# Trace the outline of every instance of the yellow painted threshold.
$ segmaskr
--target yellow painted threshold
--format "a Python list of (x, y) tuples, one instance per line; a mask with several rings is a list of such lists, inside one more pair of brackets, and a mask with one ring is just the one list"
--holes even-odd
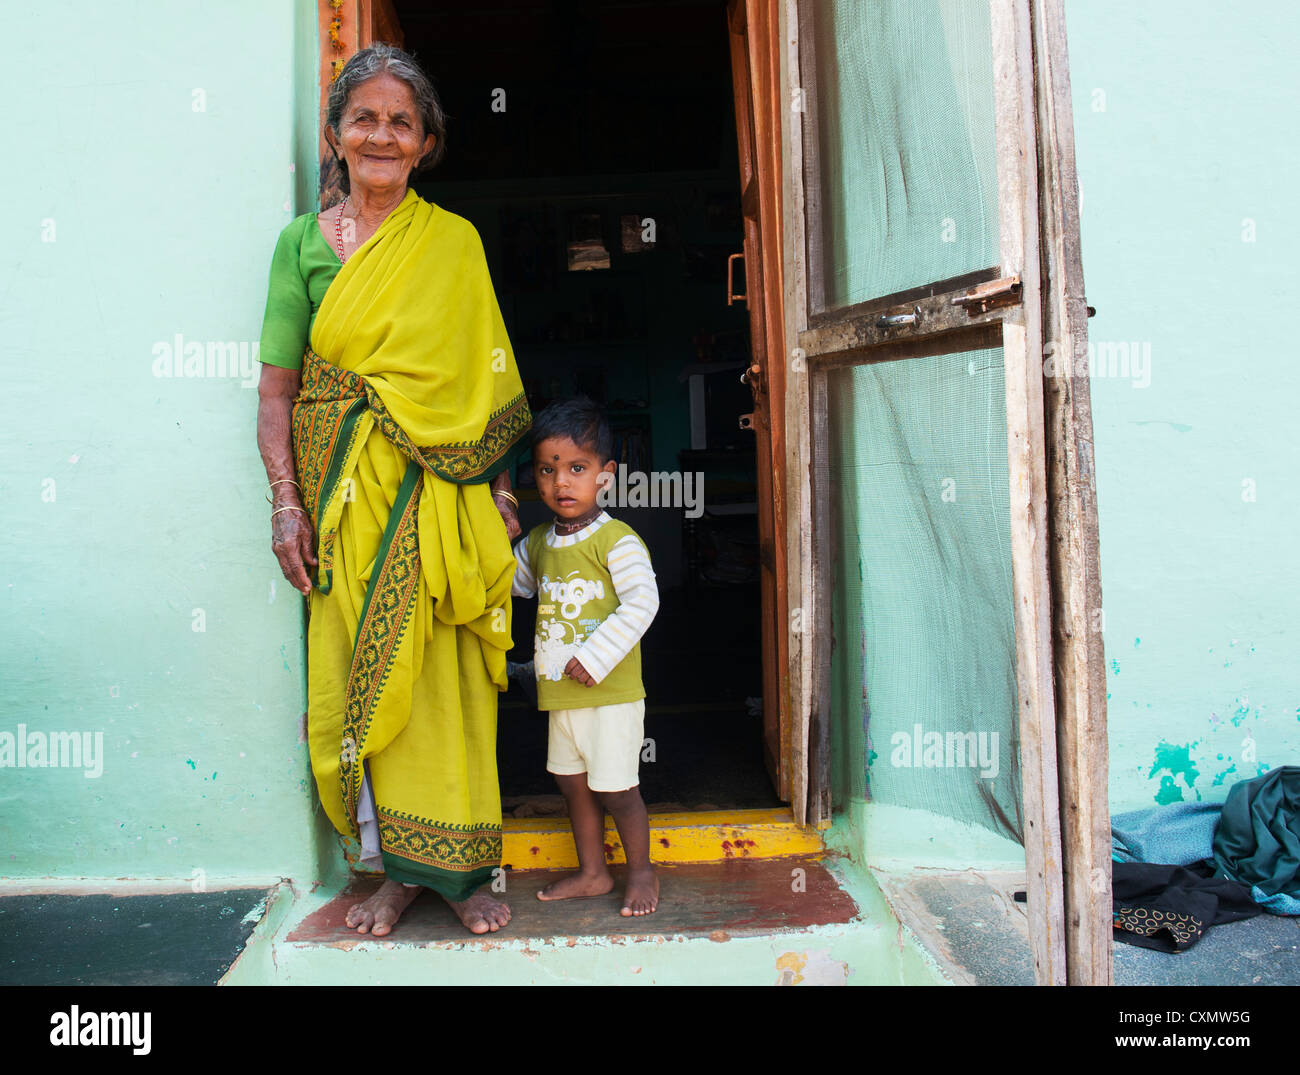
[[(774, 858), (821, 853), (824, 849), (821, 832), (799, 826), (787, 808), (686, 813), (651, 814), (651, 860), (657, 863), (702, 863), (744, 858)], [(572, 869), (579, 866), (567, 818), (503, 818), (503, 864), (512, 869)], [(606, 818), (605, 857), (611, 865), (627, 861), (612, 819)]]

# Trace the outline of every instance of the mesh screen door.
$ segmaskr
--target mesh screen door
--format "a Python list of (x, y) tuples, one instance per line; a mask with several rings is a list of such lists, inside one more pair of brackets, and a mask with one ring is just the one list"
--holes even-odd
[[(1048, 924), (1061, 921), (1060, 895), (1046, 879), (1060, 869), (1044, 497), (1041, 341), (1032, 59), (1028, 0), (821, 0), (797, 3), (798, 70), (792, 131), (797, 133), (803, 211), (795, 222), (805, 271), (797, 361), (807, 364), (809, 396), (812, 591), (803, 609), (820, 628), (813, 645), (812, 714), (833, 742), (823, 796), (897, 804), (987, 828), (1024, 844), (1032, 902)], [(1033, 943), (1039, 966), (1053, 966), (1060, 943), (1054, 925)]]

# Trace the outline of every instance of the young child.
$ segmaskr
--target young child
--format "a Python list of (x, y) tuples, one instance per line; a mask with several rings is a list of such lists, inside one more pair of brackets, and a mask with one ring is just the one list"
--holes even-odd
[(643, 742), (644, 700), (639, 641), (658, 610), (658, 593), (647, 549), (630, 527), (611, 518), (597, 503), (598, 492), (616, 470), (609, 427), (600, 408), (588, 399), (576, 399), (547, 406), (533, 421), (533, 466), (540, 497), (556, 516), (554, 522), (536, 527), (517, 546), (513, 594), (538, 597), (535, 656), (539, 708), (549, 712), (548, 765), (566, 799), (580, 865), (579, 872), (553, 882), (538, 893), (539, 899), (550, 900), (603, 895), (615, 884), (604, 857), (604, 814), (612, 814), (628, 860), (628, 877), (621, 915), (638, 916), (655, 912), (660, 885), (649, 860), (649, 817), (639, 791), (638, 765)]

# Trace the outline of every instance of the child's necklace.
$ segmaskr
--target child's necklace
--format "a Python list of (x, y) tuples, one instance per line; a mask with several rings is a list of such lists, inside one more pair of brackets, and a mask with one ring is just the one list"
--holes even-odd
[(556, 518), (554, 522), (554, 530), (557, 536), (567, 536), (577, 532), (590, 524), (602, 513), (603, 509), (599, 504), (588, 512), (576, 519), (565, 521)]

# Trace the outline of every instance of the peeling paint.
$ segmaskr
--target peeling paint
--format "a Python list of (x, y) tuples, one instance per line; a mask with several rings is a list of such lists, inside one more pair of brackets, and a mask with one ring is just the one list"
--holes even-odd
[(1213, 777), (1212, 786), (1221, 786), (1229, 775), (1235, 772), (1237, 768), (1235, 763), (1231, 763), (1228, 767), (1222, 770)]
[(829, 949), (822, 949), (812, 952), (786, 952), (777, 957), (776, 966), (778, 973), (776, 985), (846, 985), (849, 971), (846, 962), (830, 958)]

